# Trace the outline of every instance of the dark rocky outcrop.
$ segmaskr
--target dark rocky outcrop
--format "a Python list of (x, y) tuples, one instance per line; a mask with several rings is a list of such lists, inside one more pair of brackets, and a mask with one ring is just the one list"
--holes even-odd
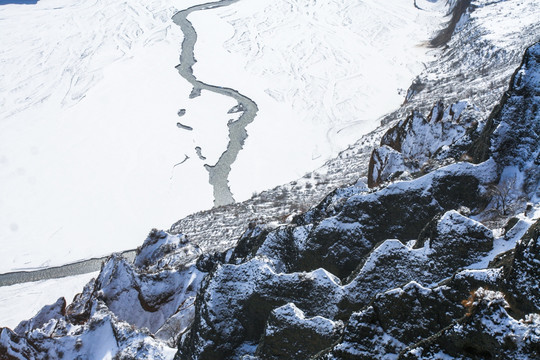
[(510, 271), (507, 277), (507, 282), (509, 291), (513, 298), (512, 304), (516, 305), (525, 313), (533, 312), (540, 313), (540, 220), (531, 226), (527, 233), (524, 235), (516, 246)]
[[(493, 155), (501, 166), (517, 165), (521, 168), (525, 167), (527, 162), (533, 161), (538, 168), (538, 156), (540, 136), (540, 80), (538, 76), (540, 69), (540, 44), (535, 44), (526, 50), (521, 66), (513, 74), (508, 90), (504, 94), (501, 101), (492, 112), (480, 136), (472, 145), (468, 152), (473, 160), (478, 163), (484, 161)], [(538, 174), (533, 174), (531, 170), (532, 180), (538, 182)]]
[(413, 344), (443, 329), (463, 313), (463, 307), (445, 296), (446, 288), (428, 289), (412, 281), (402, 288), (398, 288), (378, 295), (374, 298), (370, 305), (361, 311), (353, 313), (350, 318), (340, 341), (327, 353), (319, 357), (323, 359), (352, 359), (365, 360), (394, 355), (395, 356), (409, 344)]
[(471, 4), (471, 0), (450, 0), (447, 2), (452, 2), (451, 11), (450, 13), (451, 17), (444, 29), (440, 30), (438, 34), (430, 41), (430, 46), (435, 47), (440, 47), (445, 45), (449, 42), (453, 35), (457, 25), (461, 19), (468, 11), (472, 11)]
[[(191, 328), (179, 343), (177, 359), (288, 358), (353, 359), (370, 359), (388, 356), (427, 359), (440, 353), (457, 358), (492, 357), (525, 359), (536, 356), (538, 315), (522, 316), (537, 309), (538, 288), (532, 283), (538, 281), (537, 236), (531, 229), (511, 256), (493, 260), (494, 238), (492, 231), (468, 216), (482, 214), (490, 199), (488, 190), (510, 163), (499, 155), (477, 165), (462, 161), (444, 167), (443, 160), (449, 157), (456, 161), (472, 138), (468, 129), (453, 106), (446, 109), (438, 102), (427, 120), (414, 115), (388, 132), (377, 155), (377, 165), (401, 162), (388, 160), (394, 156), (416, 156), (424, 162), (435, 160), (439, 163), (424, 176), (402, 180), (370, 190), (360, 183), (333, 192), (314, 208), (294, 219), (292, 224), (264, 231), (255, 227), (247, 231), (227, 261), (219, 263), (206, 279), (197, 297), (195, 319)], [(524, 217), (515, 221), (497, 241), (515, 241), (530, 224)], [(419, 146), (419, 133), (430, 137), (451, 139), (448, 148)], [(481, 260), (499, 268), (463, 270)], [(529, 140), (515, 132), (510, 135), (515, 144), (529, 144)], [(536, 154), (530, 150), (523, 159), (529, 168)], [(487, 325), (491, 322), (499, 326), (497, 331)], [(346, 324), (343, 331), (339, 325), (342, 320)], [(530, 173), (524, 173), (524, 178), (530, 179)], [(503, 299), (507, 293), (510, 303)]]
[(540, 317), (536, 314), (531, 314), (523, 320), (516, 320), (507, 313), (508, 304), (501, 293), (478, 288), (464, 304), (467, 310), (466, 314), (454, 324), (450, 325), (434, 335), (408, 348), (400, 354), (399, 359), (426, 359), (436, 357), (443, 357), (466, 359), (534, 359), (540, 357)]
[(340, 321), (335, 322), (320, 316), (310, 318), (306, 318), (303, 312), (297, 308), (294, 304), (290, 303), (274, 310), (268, 318), (265, 330), (255, 354), (260, 356), (261, 359), (307, 359), (315, 355), (321, 351), (331, 346), (338, 338), (344, 324)]

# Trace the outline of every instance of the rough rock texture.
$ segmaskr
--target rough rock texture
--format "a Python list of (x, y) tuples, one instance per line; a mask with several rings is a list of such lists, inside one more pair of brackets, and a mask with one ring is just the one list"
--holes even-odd
[(328, 318), (334, 318), (339, 310), (337, 305), (341, 297), (340, 281), (322, 269), (309, 273), (277, 273), (271, 263), (258, 257), (239, 265), (227, 264), (218, 267), (214, 273), (206, 279), (196, 303), (196, 318), (190, 333), (183, 341), (180, 351), (184, 358), (214, 359), (233, 357), (245, 342), (257, 343), (264, 331), (266, 322), (271, 312), (275, 309), (291, 302), (308, 316), (319, 315)]
[(494, 123), (498, 125), (493, 134), (492, 149), (494, 158), (503, 166), (517, 166), (523, 168), (532, 160), (538, 166), (540, 142), (540, 44), (536, 44), (528, 49), (525, 53), (522, 64), (512, 78), (509, 90), (505, 93), (505, 97), (493, 117)]
[(468, 116), (460, 117), (467, 106), (467, 102), (458, 102), (445, 108), (443, 103), (440, 101), (432, 108), (426, 120), (420, 113), (416, 112), (389, 129), (381, 139), (380, 146), (373, 151), (369, 164), (368, 179), (368, 187), (374, 187), (379, 186), (384, 182), (406, 174), (425, 173), (445, 160), (449, 159), (453, 160), (462, 153), (461, 148), (470, 141), (469, 134), (476, 129), (477, 123), (474, 119)]
[(368, 173), (368, 187), (375, 187), (380, 185), (385, 181), (391, 180), (404, 174), (407, 169), (403, 156), (400, 152), (387, 145), (383, 145), (373, 151), (370, 159)]
[(540, 312), (540, 224), (540, 220), (530, 227), (529, 231), (525, 234), (516, 247), (513, 260), (508, 278), (508, 285), (510, 292), (514, 298), (513, 302), (517, 303), (524, 312)]
[[(329, 202), (324, 202), (312, 212), (308, 212), (303, 218), (297, 219), (297, 223), (306, 226), (310, 222), (312, 226), (306, 239), (296, 242), (301, 244), (302, 249), (297, 251), (298, 255), (290, 271), (311, 270), (321, 266), (341, 278), (347, 277), (357, 266), (364, 256), (378, 243), (386, 239), (398, 239), (405, 241), (416, 239), (428, 222), (438, 213), (463, 206), (472, 208), (481, 207), (483, 203), (484, 185), (494, 180), (495, 173), (490, 168), (490, 163), (485, 163), (481, 169), (464, 164), (449, 167), (416, 180), (397, 183), (375, 192), (351, 196), (330, 210), (322, 208)], [(334, 213), (335, 215), (321, 219), (316, 214)], [(483, 174), (479, 179), (478, 174)]]
[[(232, 257), (229, 264), (218, 265), (205, 281), (197, 300), (195, 321), (190, 331), (180, 344), (179, 358), (216, 359), (239, 356), (248, 343), (256, 343), (264, 334), (265, 325), (275, 309), (291, 302), (307, 316), (321, 316), (331, 321), (346, 319), (354, 310), (364, 307), (373, 295), (417, 278), (426, 283), (437, 281), (449, 276), (461, 266), (475, 262), (478, 257), (491, 249), (493, 240), (490, 230), (452, 210), (436, 220), (436, 229), (422, 249), (410, 249), (397, 240), (385, 242), (364, 261), (365, 257), (382, 238), (397, 237), (405, 241), (416, 238), (437, 213), (447, 207), (451, 208), (478, 203), (482, 185), (495, 179), (493, 162), (487, 162), (481, 165), (456, 164), (405, 184), (399, 183), (370, 194), (356, 189), (334, 193), (329, 196), (341, 198), (342, 194), (352, 195), (344, 201), (324, 201), (326, 208), (316, 209), (297, 220), (297, 224), (278, 228), (269, 232), (261, 242), (261, 231), (249, 231), (240, 242), (244, 259)], [(351, 264), (364, 264), (348, 284), (342, 286), (340, 280), (327, 271), (336, 271), (343, 277), (349, 275), (352, 269), (343, 259), (346, 254)], [(460, 196), (447, 196), (447, 177), (451, 179), (453, 185), (464, 189)], [(408, 209), (396, 210), (394, 216), (385, 214), (384, 209), (391, 209), (390, 201), (397, 204), (409, 204)], [(326, 244), (330, 245), (317, 256), (313, 249)], [(396, 256), (391, 247), (411, 256)], [(324, 227), (326, 236), (322, 242), (321, 231)], [(256, 249), (246, 250), (246, 244), (250, 244)], [(269, 347), (259, 347), (259, 354)], [(329, 213), (336, 214), (328, 218)]]
[(517, 320), (510, 316), (507, 311), (508, 305), (502, 293), (485, 290), (479, 287), (464, 304), (467, 309), (466, 315), (458, 321), (429, 338), (405, 350), (398, 359), (423, 359), (442, 358), (479, 359), (534, 359), (540, 357), (540, 316), (536, 314), (527, 315), (523, 320)]
[(306, 359), (329, 347), (338, 339), (344, 324), (340, 321), (335, 322), (320, 316), (310, 318), (306, 318), (303, 312), (292, 303), (290, 303), (272, 311), (268, 318), (266, 327), (256, 352), (264, 359)]
[(521, 66), (514, 73), (511, 80), (509, 89), (505, 92), (501, 101), (491, 114), (480, 137), (473, 144), (468, 152), (476, 162), (484, 161), (492, 155), (501, 166), (516, 166), (529, 175), (529, 183), (524, 186), (530, 191), (537, 187), (540, 180), (540, 175), (538, 171), (540, 148), (540, 78), (539, 74), (540, 68), (540, 45), (536, 44), (527, 49), (523, 58)]
[(459, 268), (475, 263), (481, 256), (485, 256), (492, 248), (493, 238), (491, 231), (482, 225), (453, 211), (449, 211), (439, 218), (433, 220), (437, 233), (432, 235), (421, 247), (409, 247), (396, 240), (387, 240), (373, 250), (346, 287), (349, 304), (360, 304), (367, 303), (371, 297), (390, 288), (398, 287), (410, 281), (415, 281), (424, 285), (433, 284), (453, 275)]
[[(334, 191), (316, 207), (293, 219), (292, 224), (272, 229), (251, 228), (239, 243), (240, 248), (224, 259), (207, 278), (197, 298), (195, 322), (179, 343), (178, 359), (230, 359), (244, 356), (261, 359), (288, 356), (292, 358), (314, 356), (323, 359), (361, 359), (415, 356), (419, 358), (437, 358), (439, 353), (458, 358), (503, 355), (507, 358), (534, 358), (536, 354), (538, 315), (519, 318), (536, 305), (535, 281), (538, 268), (535, 236), (525, 235), (515, 253), (510, 273), (503, 269), (483, 269), (460, 270), (464, 267), (487, 265), (495, 256), (495, 241), (502, 250), (510, 246), (502, 242), (517, 241), (532, 222), (523, 216), (503, 235), (495, 239), (492, 231), (471, 217), (482, 217), (492, 195), (488, 190), (509, 166), (502, 157), (495, 157), (476, 165), (460, 162), (436, 168), (424, 176), (395, 182), (370, 191), (362, 182)], [(401, 152), (419, 149), (415, 156), (432, 156), (432, 150), (421, 146), (411, 131), (398, 132), (392, 139)], [(514, 301), (512, 310), (499, 301), (467, 301), (471, 293), (482, 294), (481, 286), (498, 290), (483, 297), (497, 299), (511, 292), (534, 299), (527, 302)], [(334, 338), (330, 325), (343, 320), (346, 326), (337, 343), (324, 350), (301, 338), (322, 336), (321, 343)], [(440, 134), (438, 107), (431, 114), (433, 124), (417, 117), (419, 133)], [(458, 137), (462, 142), (451, 140), (462, 152), (471, 141), (465, 129)], [(310, 320), (317, 317), (328, 329), (324, 336), (315, 333)], [(515, 133), (512, 138), (516, 145), (530, 140)], [(535, 199), (515, 188), (514, 195)], [(524, 161), (528, 164), (536, 154), (529, 152)], [(523, 286), (515, 284), (512, 276), (523, 280)], [(457, 329), (456, 320), (465, 330), (461, 334)], [(275, 333), (286, 339), (276, 343)], [(531, 174), (523, 173), (523, 179), (530, 179)], [(495, 331), (490, 322), (500, 325)], [(427, 130), (430, 125), (435, 127), (432, 133)], [(524, 280), (530, 274), (531, 282)]]
[(321, 357), (327, 359), (368, 359), (395, 356), (409, 344), (412, 344), (439, 331), (449, 324), (456, 316), (460, 316), (462, 312), (462, 307), (446, 298), (444, 292), (445, 288), (438, 288), (433, 290), (423, 287), (417, 283), (412, 282), (401, 288), (394, 289), (376, 296), (370, 305), (361, 311), (353, 313), (348, 321), (347, 326), (339, 343), (333, 347), (331, 351)]
[(119, 255), (113, 255), (103, 266), (97, 279), (92, 279), (68, 307), (62, 297), (55, 304), (45, 307), (33, 318), (20, 324), (14, 331), (2, 329), (0, 339), (0, 359), (76, 359), (100, 359), (104, 358), (127, 359), (168, 359), (175, 352), (167, 343), (172, 345), (180, 334), (186, 330), (193, 318), (195, 296), (204, 273), (200, 272), (192, 261), (199, 255), (199, 251), (186, 241), (184, 237), (153, 230), (139, 250), (133, 265)]

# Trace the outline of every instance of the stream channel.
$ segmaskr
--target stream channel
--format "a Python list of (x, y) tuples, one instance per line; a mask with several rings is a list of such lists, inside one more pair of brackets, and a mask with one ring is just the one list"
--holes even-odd
[(186, 17), (193, 12), (213, 9), (230, 5), (240, 0), (222, 0), (220, 1), (196, 5), (175, 14), (172, 19), (181, 29), (184, 35), (180, 60), (180, 64), (176, 67), (181, 76), (189, 82), (193, 87), (190, 97), (199, 96), (202, 89), (233, 98), (239, 103), (228, 112), (243, 112), (237, 121), (228, 122), (229, 140), (227, 148), (214, 165), (204, 165), (209, 174), (209, 182), (213, 187), (214, 205), (219, 206), (234, 203), (234, 199), (228, 184), (228, 178), (231, 168), (247, 137), (246, 127), (253, 121), (258, 110), (256, 103), (246, 96), (231, 88), (211, 85), (197, 80), (193, 73), (193, 66), (196, 62), (194, 54), (194, 49), (197, 38), (197, 34), (192, 24)]

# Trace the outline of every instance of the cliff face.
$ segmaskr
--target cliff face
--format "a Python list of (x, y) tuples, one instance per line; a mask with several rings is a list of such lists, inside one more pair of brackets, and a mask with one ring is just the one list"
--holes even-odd
[[(109, 257), (97, 279), (91, 281), (70, 305), (62, 298), (13, 330), (4, 328), (0, 332), (0, 359), (173, 359), (537, 359), (540, 355), (540, 203), (539, 188), (540, 174), (540, 42), (527, 49), (517, 70), (507, 78), (506, 91), (485, 119), (477, 109), (478, 103), (495, 104), (492, 100), (457, 101), (453, 95), (430, 98), (435, 90), (428, 88), (410, 98), (404, 109), (392, 114), (395, 120), (368, 137), (367, 144), (378, 138), (378, 145), (371, 149), (356, 176), (369, 175), (324, 196), (316, 206), (282, 219), (281, 225), (267, 224), (229, 212), (227, 221), (219, 217), (220, 212), (231, 211), (232, 207), (215, 210), (215, 221), (205, 225), (218, 235), (223, 230), (223, 243), (214, 238), (152, 231), (138, 251), (133, 264), (119, 256)], [(234, 222), (246, 231), (237, 241), (228, 239), (237, 229), (221, 228), (220, 222)], [(327, 166), (336, 169), (353, 149)], [(443, 64), (430, 69), (435, 75)]]

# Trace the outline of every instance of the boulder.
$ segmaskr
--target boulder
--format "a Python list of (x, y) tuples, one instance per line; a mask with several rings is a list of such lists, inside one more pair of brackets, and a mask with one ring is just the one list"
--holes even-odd
[(342, 321), (333, 321), (320, 316), (316, 316), (311, 318), (306, 318), (304, 312), (297, 308), (293, 303), (289, 303), (272, 311), (268, 319), (263, 336), (255, 353), (262, 359), (307, 359), (313, 356), (322, 350), (331, 346), (338, 338), (343, 327)]

